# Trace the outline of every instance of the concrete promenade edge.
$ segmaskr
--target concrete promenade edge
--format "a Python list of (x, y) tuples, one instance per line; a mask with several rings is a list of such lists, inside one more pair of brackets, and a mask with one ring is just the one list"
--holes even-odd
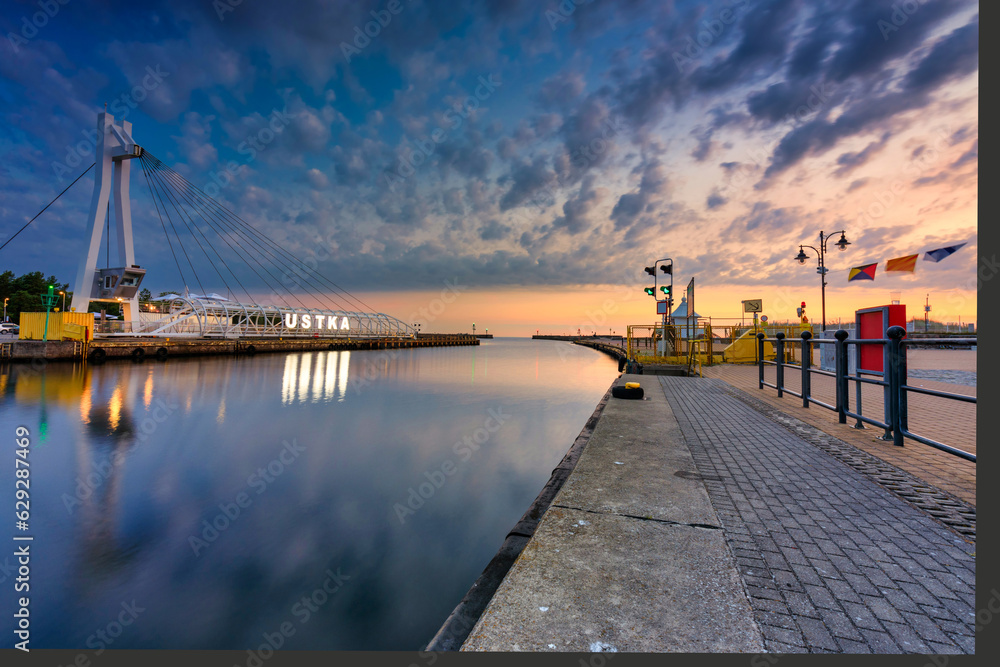
[(610, 400), (576, 466), (461, 648), (466, 651), (761, 652), (764, 647), (744, 586), (709, 497), (663, 392), (649, 376), (623, 376), (618, 382), (643, 381), (646, 395), (644, 401)]
[(640, 381), (648, 401), (610, 400), (576, 466), (482, 614), (462, 651), (543, 651), (945, 653), (974, 653), (975, 541), (950, 529), (826, 448), (737, 397), (722, 380), (674, 377), (624, 376), (616, 382)]

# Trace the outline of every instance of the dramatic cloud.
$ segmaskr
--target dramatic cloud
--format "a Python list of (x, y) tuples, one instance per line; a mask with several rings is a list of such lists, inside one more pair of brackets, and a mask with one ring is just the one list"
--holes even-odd
[[(978, 4), (969, 0), (824, 0), (720, 0), (704, 3), (652, 0), (581, 3), (565, 22), (546, 19), (547, 5), (521, 0), (406, 1), (385, 25), (371, 22), (385, 2), (305, 0), (299, 3), (110, 2), (96, 9), (74, 1), (25, 43), (1, 41), (0, 70), (5, 164), (0, 169), (0, 238), (12, 234), (93, 161), (92, 131), (103, 108), (131, 123), (138, 143), (295, 255), (350, 289), (400, 289), (399, 267), (406, 267), (406, 288), (433, 289), (456, 277), (471, 285), (557, 285), (620, 281), (623, 266), (667, 243), (685, 271), (703, 270), (702, 283), (786, 281), (787, 248), (823, 229), (847, 227), (859, 238), (851, 250), (897, 233), (900, 248), (929, 229), (946, 239), (949, 229), (974, 229), (978, 171)], [(82, 251), (91, 180), (88, 176), (3, 252), (4, 269), (74, 275)], [(152, 289), (181, 282), (166, 239), (138, 161), (132, 194), (137, 243)], [(17, 10), (0, 19), (4, 35), (21, 31)]]

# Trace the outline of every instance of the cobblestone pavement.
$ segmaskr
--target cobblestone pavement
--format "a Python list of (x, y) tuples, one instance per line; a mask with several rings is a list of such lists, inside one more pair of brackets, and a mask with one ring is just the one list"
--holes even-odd
[(737, 562), (768, 652), (912, 653), (974, 653), (975, 605), (975, 545), (859, 473), (734, 397), (721, 380), (660, 376), (659, 380), (701, 474)]
[[(814, 405), (804, 409), (800, 399), (788, 394), (779, 399), (773, 388), (758, 389), (758, 370), (756, 366), (724, 364), (703, 368), (705, 377), (718, 378), (777, 409), (854, 446), (973, 506), (976, 502), (976, 464), (910, 440), (902, 448), (877, 439), (884, 431), (870, 425), (864, 430), (853, 429), (850, 424), (839, 424), (836, 412)], [(975, 453), (977, 405), (918, 394), (910, 394), (910, 427), (917, 433)], [(863, 385), (863, 414), (879, 417), (883, 415), (881, 386)], [(814, 374), (811, 393), (818, 399), (831, 404), (835, 403), (833, 378)], [(911, 377), (910, 385), (952, 393), (976, 395), (977, 387), (964, 387)], [(785, 385), (794, 391), (800, 388), (800, 370), (788, 368), (785, 374)], [(765, 368), (765, 379), (774, 384), (776, 371), (772, 365)], [(850, 402), (853, 410), (855, 403), (855, 388), (852, 383), (850, 390)]]

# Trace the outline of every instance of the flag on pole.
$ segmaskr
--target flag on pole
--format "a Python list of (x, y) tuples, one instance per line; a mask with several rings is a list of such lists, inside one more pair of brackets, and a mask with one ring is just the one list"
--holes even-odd
[(849, 274), (848, 281), (863, 280), (874, 280), (877, 264), (877, 262), (870, 264), (851, 268)]
[(888, 272), (896, 271), (901, 272), (914, 272), (917, 259), (918, 259), (919, 253), (886, 261), (885, 271)]
[(938, 262), (954, 253), (967, 243), (962, 243), (957, 245), (937, 249), (929, 251), (924, 254), (924, 261)]

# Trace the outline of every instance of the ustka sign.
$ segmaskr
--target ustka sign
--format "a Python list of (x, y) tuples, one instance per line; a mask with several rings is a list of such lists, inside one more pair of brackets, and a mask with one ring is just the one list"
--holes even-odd
[(287, 329), (326, 330), (350, 330), (348, 317), (338, 317), (334, 315), (329, 315), (310, 313), (286, 313), (284, 316), (284, 324)]

